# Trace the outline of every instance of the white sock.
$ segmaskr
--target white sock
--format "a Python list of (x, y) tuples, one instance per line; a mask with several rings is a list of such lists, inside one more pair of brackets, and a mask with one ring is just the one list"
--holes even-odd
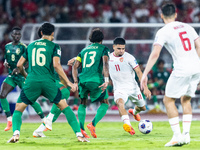
[(121, 118), (125, 125), (126, 124), (131, 125), (130, 120), (128, 115), (125, 115), (121, 116)]
[(15, 130), (13, 134), (14, 135), (18, 135), (16, 134), (20, 135), (20, 131), (19, 130)]
[(192, 119), (192, 114), (186, 114), (188, 115), (183, 115), (182, 126), (183, 124), (183, 134), (188, 133), (190, 132), (190, 128)]
[(175, 136), (177, 136), (181, 134), (179, 123), (179, 117), (175, 117), (170, 119), (169, 118), (169, 122), (173, 132)]
[(7, 118), (7, 121), (11, 121), (12, 123), (12, 117), (11, 116)]
[(45, 125), (43, 123), (35, 130), (38, 132), (43, 132), (44, 130), (45, 129), (46, 129)]
[(50, 112), (47, 118), (52, 121), (54, 116), (55, 115)]
[(133, 112), (133, 114), (136, 115), (141, 111), (137, 111), (134, 107)]

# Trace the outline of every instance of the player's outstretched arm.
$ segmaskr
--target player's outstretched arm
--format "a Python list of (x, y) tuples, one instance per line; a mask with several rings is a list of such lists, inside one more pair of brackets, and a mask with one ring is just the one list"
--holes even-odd
[(76, 86), (77, 91), (78, 89), (78, 69), (81, 65), (81, 62), (77, 60), (76, 59), (75, 63), (72, 68), (72, 74), (74, 82)]
[(75, 57), (71, 59), (70, 59), (67, 64), (67, 65), (72, 66), (73, 66), (73, 65), (75, 62), (76, 61), (76, 57)]
[(27, 76), (27, 74), (25, 70), (24, 71), (24, 66), (23, 65), (26, 61), (26, 59), (22, 56), (21, 56), (17, 64), (17, 67), (22, 75), (26, 78)]
[(195, 40), (195, 46), (197, 53), (200, 59), (200, 38), (199, 38)]
[(54, 57), (53, 58), (53, 64), (54, 68), (59, 75), (64, 81), (67, 86), (71, 87), (71, 89), (74, 93), (76, 91), (75, 87), (69, 80), (64, 72), (64, 71), (60, 63), (60, 58), (56, 56)]
[(108, 85), (109, 81), (109, 65), (108, 60), (109, 62), (109, 57), (106, 55), (105, 55), (101, 58), (103, 58), (103, 70), (104, 78), (105, 82), (101, 85), (98, 87), (102, 89), (102, 93), (105, 91)]
[(149, 57), (146, 67), (144, 71), (140, 82), (140, 86), (142, 90), (146, 87), (144, 86), (147, 86), (147, 82), (148, 78), (147, 80), (147, 75), (153, 66), (156, 62), (160, 54), (162, 47), (159, 45), (154, 45), (153, 49)]
[[(150, 100), (151, 98), (151, 93), (147, 86), (148, 85), (144, 85), (144, 91), (143, 92), (146, 97)], [(137, 67), (134, 69), (139, 79), (139, 81), (141, 81), (142, 75), (143, 75), (141, 70), (140, 67)]]

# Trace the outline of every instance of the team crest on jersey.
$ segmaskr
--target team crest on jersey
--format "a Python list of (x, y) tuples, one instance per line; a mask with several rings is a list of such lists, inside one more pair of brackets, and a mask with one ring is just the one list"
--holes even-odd
[(7, 53), (10, 53), (10, 50), (8, 50)]
[(20, 51), (19, 47), (18, 49), (17, 47), (16, 54), (19, 55)]
[(124, 58), (122, 57), (119, 59), (121, 63), (122, 61), (123, 63)]

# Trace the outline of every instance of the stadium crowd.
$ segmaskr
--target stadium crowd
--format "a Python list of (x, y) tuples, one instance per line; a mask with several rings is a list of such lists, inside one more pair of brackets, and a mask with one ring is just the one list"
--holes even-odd
[[(22, 27), (26, 23), (40, 23), (44, 22), (57, 23), (162, 23), (162, 20), (159, 15), (159, 7), (164, 3), (170, 1), (170, 0), (104, 0), (43, 0), (0, 0), (0, 25), (6, 24), (7, 28), (0, 39), (0, 74), (6, 73), (6, 70), (3, 65), (4, 58), (3, 57), (4, 52), (4, 48), (7, 43), (11, 41), (10, 36), (10, 32), (13, 26), (17, 26)], [(177, 8), (178, 15), (177, 20), (182, 22), (191, 23), (195, 23), (200, 22), (200, 1), (196, 0), (172, 0), (176, 4)], [(151, 83), (151, 87), (150, 87), (153, 91), (154, 95), (158, 94), (162, 94), (163, 88), (163, 83), (157, 82), (158, 78), (155, 73), (159, 69), (155, 69), (155, 72), (152, 72)], [(136, 45), (136, 52), (138, 52), (137, 49), (141, 49), (140, 45)], [(150, 47), (144, 47), (144, 49), (150, 49)], [(144, 38), (149, 35), (144, 35), (143, 34)], [(109, 87), (112, 89), (112, 86)], [(161, 89), (157, 90), (156, 88)]]

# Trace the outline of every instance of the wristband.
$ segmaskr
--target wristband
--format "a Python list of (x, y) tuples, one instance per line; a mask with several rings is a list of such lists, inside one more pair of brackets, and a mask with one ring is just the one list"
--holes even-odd
[(109, 77), (104, 77), (104, 81), (107, 82), (109, 82)]

